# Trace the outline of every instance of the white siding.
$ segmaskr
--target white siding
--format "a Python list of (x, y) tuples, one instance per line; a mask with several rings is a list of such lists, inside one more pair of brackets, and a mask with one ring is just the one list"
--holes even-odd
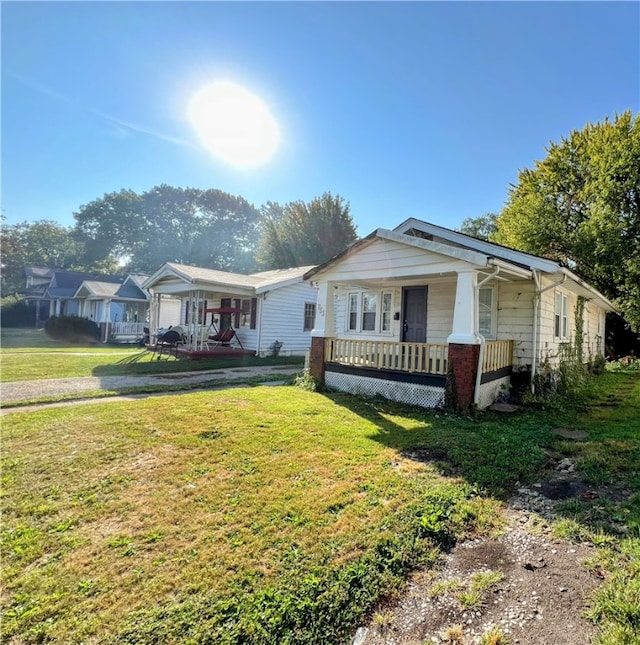
[(456, 285), (456, 279), (444, 282), (437, 282), (428, 284), (427, 307), (427, 343), (446, 344), (448, 336), (451, 334), (453, 322), (453, 315), (455, 303)]
[(322, 274), (322, 280), (337, 281), (352, 281), (356, 275), (359, 280), (382, 280), (394, 278), (417, 277), (454, 272), (458, 270), (468, 270), (470, 265), (466, 262), (414, 247), (386, 240), (377, 240), (350, 256), (345, 256), (337, 266), (327, 268)]
[(258, 296), (258, 308), (262, 307), (262, 312), (258, 314), (258, 320), (261, 324), (260, 345), (258, 352), (262, 355), (271, 354), (273, 343), (277, 341), (283, 344), (280, 350), (280, 355), (305, 355), (311, 345), (311, 331), (304, 331), (304, 315), (305, 303), (316, 303), (317, 292), (309, 282), (300, 282), (268, 292), (262, 296)]
[(535, 287), (533, 282), (523, 281), (515, 282), (500, 282), (494, 283), (496, 287), (497, 307), (497, 340), (514, 340), (514, 365), (531, 365), (533, 358), (533, 326)]

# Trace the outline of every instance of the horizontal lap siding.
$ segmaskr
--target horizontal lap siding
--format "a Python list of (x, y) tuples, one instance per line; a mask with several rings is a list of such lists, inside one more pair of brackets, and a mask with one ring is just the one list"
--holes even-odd
[(395, 277), (412, 276), (419, 276), (431, 273), (450, 272), (469, 267), (468, 263), (413, 247), (384, 240), (378, 240), (352, 256), (344, 258), (335, 270), (327, 270), (326, 279), (333, 281), (348, 281), (356, 277), (363, 280), (371, 279), (376, 280)]
[(497, 322), (497, 340), (514, 340), (514, 361), (516, 365), (531, 365), (533, 358), (533, 316), (535, 289), (533, 282), (519, 281), (517, 282), (500, 282), (497, 287), (497, 301), (498, 305)]
[(272, 351), (271, 347), (275, 341), (282, 343), (281, 354), (288, 355), (303, 355), (309, 350), (311, 342), (311, 331), (304, 331), (304, 315), (305, 303), (316, 303), (317, 292), (307, 281), (283, 287), (267, 293), (265, 299), (259, 297), (258, 307), (262, 307), (262, 328), (259, 352), (268, 354)]
[(437, 344), (446, 344), (449, 335), (451, 334), (453, 322), (453, 313), (455, 304), (456, 282), (454, 279), (453, 281), (439, 282), (428, 285), (427, 320), (427, 342)]
[(584, 318), (584, 336), (583, 347), (585, 360), (591, 356), (604, 355), (604, 333), (605, 315), (604, 311), (595, 305), (594, 303), (588, 302), (585, 307)]

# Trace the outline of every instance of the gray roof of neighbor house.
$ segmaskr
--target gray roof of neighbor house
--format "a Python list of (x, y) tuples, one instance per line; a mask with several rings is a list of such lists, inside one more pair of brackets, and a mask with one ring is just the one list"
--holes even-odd
[(122, 284), (126, 278), (122, 276), (102, 275), (97, 273), (83, 272), (59, 271), (54, 271), (50, 284), (46, 289), (44, 295), (49, 297), (58, 299), (63, 298), (73, 298), (77, 290), (84, 281), (93, 280), (117, 284)]
[(52, 277), (54, 272), (53, 269), (40, 267), (30, 266), (25, 266), (24, 269), (26, 278), (27, 277), (48, 278)]
[(122, 284), (106, 282), (99, 280), (87, 280), (83, 281), (76, 291), (73, 297), (87, 297), (91, 299), (106, 299), (137, 300), (146, 301), (148, 298), (144, 291), (132, 280), (128, 279)]
[(305, 272), (309, 270), (311, 266), (272, 270), (248, 274), (242, 274), (167, 262), (142, 284), (143, 288), (151, 288), (156, 283), (166, 277), (178, 277), (186, 283), (197, 284), (204, 284), (217, 287), (243, 287), (255, 290), (256, 294), (293, 283), (301, 280)]

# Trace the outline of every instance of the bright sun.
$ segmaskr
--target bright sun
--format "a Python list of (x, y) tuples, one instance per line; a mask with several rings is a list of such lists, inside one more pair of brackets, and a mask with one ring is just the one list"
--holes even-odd
[(189, 117), (205, 146), (215, 155), (231, 165), (242, 168), (260, 165), (268, 161), (276, 151), (280, 140), (280, 135), (278, 125), (266, 104), (258, 97), (242, 87), (230, 82), (218, 82), (207, 86), (201, 90), (192, 98), (189, 108)]

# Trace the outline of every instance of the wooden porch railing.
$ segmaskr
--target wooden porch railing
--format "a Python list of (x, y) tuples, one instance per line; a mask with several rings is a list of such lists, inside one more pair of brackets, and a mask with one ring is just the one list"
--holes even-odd
[(513, 340), (505, 340), (503, 341), (489, 341), (485, 343), (482, 369), (482, 373), (492, 372), (512, 365), (513, 361)]
[(143, 328), (149, 324), (145, 322), (111, 322), (109, 328), (110, 334), (113, 336), (143, 336)]
[(444, 344), (410, 343), (387, 341), (374, 341), (328, 338), (325, 345), (325, 361), (357, 366), (363, 366), (412, 372), (445, 375), (447, 371), (447, 360), (448, 346)]
[[(325, 361), (355, 366), (362, 366), (441, 375), (446, 375), (448, 363), (448, 344), (413, 343), (327, 338), (325, 344)], [(511, 366), (513, 358), (513, 340), (489, 341), (485, 343), (482, 365), (482, 373), (492, 372)]]

